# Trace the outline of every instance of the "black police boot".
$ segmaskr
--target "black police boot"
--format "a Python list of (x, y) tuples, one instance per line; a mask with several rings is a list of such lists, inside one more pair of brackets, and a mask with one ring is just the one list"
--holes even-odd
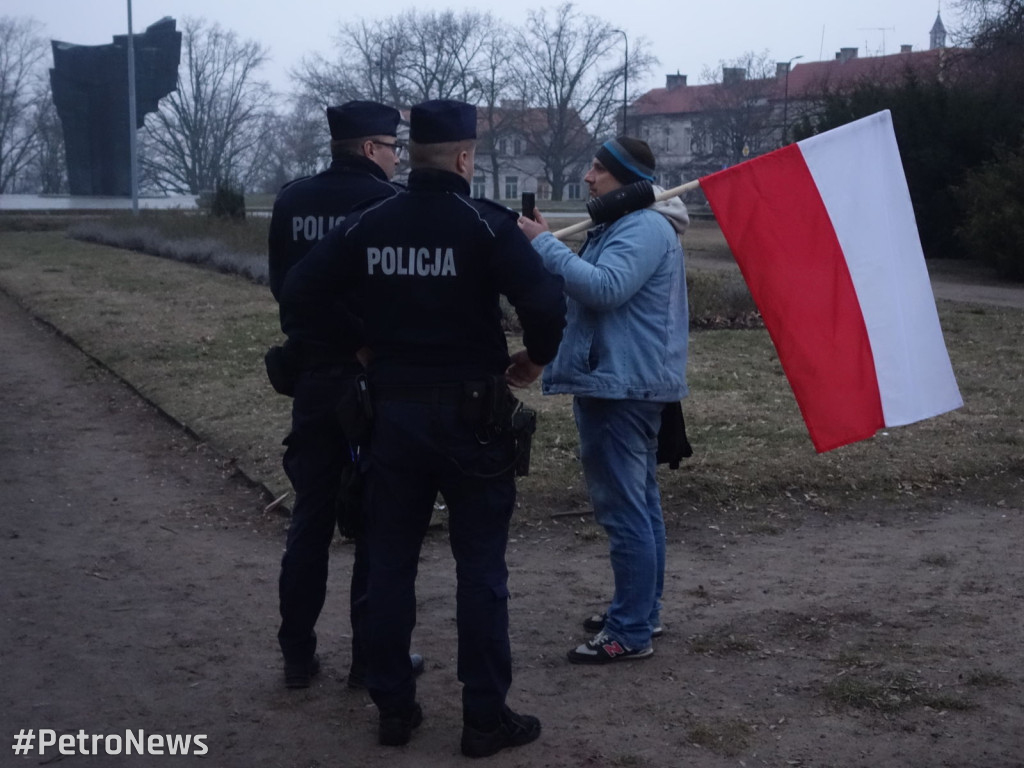
[(541, 732), (541, 725), (538, 718), (528, 715), (520, 715), (505, 707), (500, 717), (499, 726), (490, 730), (481, 730), (464, 723), (461, 744), (462, 754), (468, 757), (487, 757), (495, 754), (503, 749), (525, 745), (537, 739)]
[(414, 703), (412, 709), (405, 712), (390, 712), (386, 714), (381, 712), (379, 720), (379, 743), (384, 746), (402, 746), (409, 742), (413, 730), (421, 724), (423, 720), (422, 708), (418, 703)]
[(311, 684), (311, 678), (317, 675), (320, 670), (320, 661), (318, 655), (314, 654), (309, 660), (298, 662), (285, 662), (285, 684), (287, 688), (292, 689), (308, 688)]

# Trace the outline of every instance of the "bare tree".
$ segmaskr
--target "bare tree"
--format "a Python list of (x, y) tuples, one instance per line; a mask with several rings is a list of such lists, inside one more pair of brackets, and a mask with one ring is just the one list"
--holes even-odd
[(500, 181), (501, 159), (499, 150), (504, 141), (523, 132), (523, 118), (525, 113), (526, 95), (511, 63), (514, 58), (515, 49), (511, 33), (508, 27), (492, 19), (487, 19), (484, 30), (486, 41), (477, 69), (475, 89), (478, 93), (478, 120), (480, 129), (477, 155), (478, 161), (486, 157), (490, 167), (493, 199), (501, 199)]
[(386, 19), (353, 22), (342, 25), (336, 40), (338, 55), (332, 62), (319, 55), (306, 60), (293, 75), (305, 93), (325, 106), (353, 99), (372, 99), (392, 104), (407, 105), (430, 99), (449, 98), (475, 102), (480, 95), (480, 86), (494, 37), (492, 33), (494, 22), (490, 15), (472, 11), (421, 12), (413, 10)]
[(705, 69), (701, 79), (716, 86), (702, 89), (699, 103), (701, 116), (693, 124), (693, 149), (695, 161), (701, 172), (740, 162), (747, 157), (759, 155), (778, 146), (778, 127), (774, 119), (774, 102), (778, 86), (775, 65), (767, 51), (758, 54), (749, 52), (730, 62), (720, 62), (718, 69)]
[(45, 88), (44, 60), (49, 50), (48, 43), (42, 38), (40, 24), (32, 19), (3, 16), (0, 20), (0, 193), (10, 192), (31, 159), (38, 128), (37, 115)]
[(960, 0), (957, 4), (963, 18), (963, 26), (956, 35), (972, 47), (965, 62), (974, 74), (987, 73), (992, 81), (1007, 92), (1007, 97), (1015, 100), (1019, 104), (1024, 93), (1024, 0)]
[(597, 18), (578, 14), (571, 3), (564, 3), (551, 16), (547, 11), (531, 12), (526, 29), (517, 33), (496, 22), (489, 14), (409, 11), (388, 19), (343, 24), (337, 39), (338, 57), (332, 62), (318, 56), (308, 60), (293, 75), (309, 98), (322, 106), (357, 98), (369, 98), (404, 106), (428, 99), (453, 98), (477, 104), (481, 123), (479, 155), (490, 157), (494, 197), (500, 197), (499, 164), (515, 155), (498, 156), (504, 139), (524, 141), (525, 154), (540, 158), (554, 199), (561, 199), (566, 182), (577, 180), (594, 149), (595, 138), (612, 133), (625, 77), (638, 82), (656, 61), (647, 53), (644, 39), (631, 41), (627, 63), (619, 31)]
[(325, 114), (322, 109), (297, 101), (290, 113), (273, 116), (268, 122), (267, 140), (268, 156), (259, 176), (253, 180), (251, 187), (254, 191), (276, 193), (283, 184), (299, 177), (313, 175), (326, 168), (330, 161), (329, 136)]
[(265, 48), (253, 41), (240, 41), (236, 34), (200, 19), (185, 18), (183, 26), (182, 70), (179, 74), (177, 90), (164, 99), (158, 112), (147, 121), (142, 164), (149, 179), (162, 190), (193, 194), (212, 189), (224, 182), (245, 187), (261, 173), (268, 148), (265, 141), (266, 123), (270, 117), (272, 96), (268, 85), (256, 77), (266, 58)]
[[(546, 10), (530, 13), (528, 23), (520, 39), (518, 59), (522, 65), (518, 75), (524, 91), (530, 94), (530, 102), (542, 112), (542, 119), (532, 120), (528, 131), (529, 151), (541, 158), (553, 200), (561, 200), (566, 183), (579, 177), (594, 151), (595, 139), (614, 132), (614, 116), (621, 103), (618, 96), (626, 69), (613, 53), (621, 41), (617, 30), (596, 17), (582, 16), (576, 12), (572, 3), (562, 3), (550, 17)], [(638, 40), (631, 51), (628, 69), (630, 77), (640, 79), (655, 61), (645, 51), (644, 41)], [(609, 67), (609, 60), (617, 63)]]
[(49, 87), (39, 97), (35, 115), (36, 131), (32, 154), (27, 168), (33, 180), (33, 187), (43, 194), (59, 194), (68, 192), (68, 178), (62, 127)]
[(331, 61), (319, 53), (305, 58), (297, 69), (291, 73), (292, 79), (298, 84), (303, 102), (321, 109), (353, 100), (367, 99), (385, 102), (384, 57), (389, 50), (383, 44), (394, 40), (392, 32), (385, 31), (383, 21), (361, 22), (343, 26), (335, 40), (338, 50), (337, 58)]
[(396, 58), (399, 87), (410, 103), (430, 99), (456, 99), (475, 102), (479, 94), (481, 67), (487, 58), (488, 50), (494, 39), (490, 32), (493, 22), (489, 14), (467, 11), (457, 14), (449, 10), (422, 14), (415, 11), (408, 11), (400, 17), (400, 28), (404, 29), (406, 39)]
[(957, 36), (977, 47), (1004, 48), (1020, 49), (1024, 33), (1024, 2), (1020, 0), (958, 0), (955, 4), (962, 16), (962, 27)]

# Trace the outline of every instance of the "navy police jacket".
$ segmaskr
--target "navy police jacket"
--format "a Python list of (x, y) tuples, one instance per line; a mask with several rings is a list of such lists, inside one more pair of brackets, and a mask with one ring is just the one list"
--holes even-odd
[(268, 238), (270, 287), (275, 299), (280, 299), (280, 293), (286, 274), (332, 228), (358, 207), (395, 193), (400, 187), (389, 182), (383, 169), (365, 157), (352, 156), (334, 159), (328, 169), (314, 176), (298, 179), (284, 186), (279, 192), (274, 204)]
[[(281, 296), (282, 326), (291, 341), (325, 343), (348, 343), (351, 352), (364, 342), (373, 352), (371, 374), (375, 382), (389, 384), (425, 384), (460, 381), (502, 374), (510, 363), (498, 295), (504, 295), (514, 307), (523, 330), (523, 341), (531, 361), (544, 366), (554, 358), (562, 337), (566, 310), (562, 279), (548, 272), (516, 222), (517, 214), (501, 205), (469, 197), (469, 184), (460, 176), (451, 172), (422, 168), (411, 171), (408, 189), (357, 212), (330, 233), (288, 274)], [(362, 338), (352, 331), (354, 317), (362, 322)]]

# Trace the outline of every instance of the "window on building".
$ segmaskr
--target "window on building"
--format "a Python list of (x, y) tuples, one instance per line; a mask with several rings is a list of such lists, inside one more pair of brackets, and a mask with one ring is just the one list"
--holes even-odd
[(545, 181), (538, 181), (536, 197), (540, 200), (551, 200), (551, 186)]
[(478, 175), (474, 177), (472, 185), (472, 195), (476, 198), (481, 198), (486, 197), (486, 178), (482, 175)]
[(510, 175), (505, 177), (505, 199), (510, 200), (519, 198), (518, 185), (518, 177)]
[(522, 141), (518, 138), (514, 140), (514, 155), (518, 156), (522, 154)]
[(582, 198), (581, 189), (581, 184), (578, 182), (569, 182), (565, 188), (565, 195), (568, 200), (578, 200)]
[(499, 155), (506, 155), (507, 151), (508, 143), (506, 139), (501, 139), (499, 142)]

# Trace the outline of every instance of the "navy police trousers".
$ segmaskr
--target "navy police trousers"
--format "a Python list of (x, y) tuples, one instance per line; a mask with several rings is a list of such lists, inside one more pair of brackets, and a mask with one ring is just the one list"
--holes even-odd
[[(278, 638), (285, 661), (296, 663), (308, 661), (316, 650), (315, 625), (325, 602), (330, 547), (338, 520), (336, 504), (342, 469), (352, 462), (352, 455), (335, 413), (344, 388), (351, 386), (352, 372), (341, 367), (302, 372), (297, 382), (292, 411), (292, 430), (285, 440), (284, 468), (295, 491), (295, 500), (279, 577), (279, 594), (281, 621)], [(351, 585), (350, 606), (353, 635), (353, 667), (361, 666), (362, 623), (365, 610), (366, 564), (362, 542), (357, 540)]]
[(449, 509), (449, 536), (457, 575), (456, 614), (458, 638), (458, 678), (463, 685), (463, 713), (465, 722), (486, 727), (496, 725), (511, 683), (511, 656), (508, 629), (506, 546), (516, 491), (512, 468), (515, 448), (507, 435), (482, 444), (453, 403), (379, 399), (376, 403), (365, 499), (369, 569), (367, 632), (369, 693), (383, 715), (408, 713), (415, 702), (416, 685), (409, 661), (410, 640), (416, 621), (415, 582), (421, 547), (439, 491)]

